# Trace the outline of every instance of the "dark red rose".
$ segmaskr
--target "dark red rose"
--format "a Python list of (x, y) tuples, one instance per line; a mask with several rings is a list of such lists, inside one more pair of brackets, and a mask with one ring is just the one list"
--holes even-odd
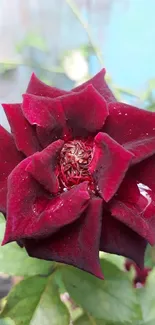
[(146, 283), (147, 279), (148, 276), (152, 269), (150, 268), (146, 268), (146, 267), (141, 269), (141, 268), (138, 267), (135, 263), (130, 260), (126, 260), (125, 265), (125, 269), (126, 271), (130, 271), (132, 267), (134, 268), (135, 272), (134, 278), (133, 281), (133, 287), (138, 288), (144, 287)]
[(53, 260), (73, 265), (102, 278), (102, 273), (99, 261), (99, 250), (112, 253), (123, 255), (133, 260), (139, 267), (143, 267), (145, 250), (147, 243), (154, 244), (155, 240), (155, 113), (145, 111), (129, 105), (117, 102), (104, 80), (105, 70), (103, 70), (92, 79), (69, 92), (45, 85), (33, 74), (21, 104), (2, 104), (11, 127), (11, 135), (0, 126), (0, 210), (7, 216), (6, 229), (3, 244), (15, 241), (23, 244), (30, 256), (48, 260)]

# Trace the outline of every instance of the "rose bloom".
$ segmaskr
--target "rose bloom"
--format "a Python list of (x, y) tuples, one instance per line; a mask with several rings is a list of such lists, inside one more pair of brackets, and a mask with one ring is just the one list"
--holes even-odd
[(52, 260), (72, 265), (91, 273), (98, 277), (103, 278), (102, 272), (99, 260), (99, 251), (122, 255), (131, 259), (142, 269), (144, 264), (144, 254), (147, 243), (155, 244), (155, 114), (126, 104), (117, 102), (104, 79), (105, 71), (104, 69), (87, 82), (69, 92), (45, 85), (33, 73), (21, 104), (2, 104), (11, 128), (11, 135), (0, 125), (0, 210), (6, 217), (6, 229), (2, 245), (14, 241), (24, 246), (30, 256), (46, 260)]

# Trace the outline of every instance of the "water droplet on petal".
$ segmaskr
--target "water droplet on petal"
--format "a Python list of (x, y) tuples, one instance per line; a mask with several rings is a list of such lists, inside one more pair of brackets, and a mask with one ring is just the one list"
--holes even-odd
[(146, 200), (146, 204), (142, 212), (145, 212), (148, 207), (149, 207), (152, 202), (152, 199), (151, 194), (152, 190), (146, 185), (142, 183), (138, 183), (137, 185), (139, 189), (140, 193)]

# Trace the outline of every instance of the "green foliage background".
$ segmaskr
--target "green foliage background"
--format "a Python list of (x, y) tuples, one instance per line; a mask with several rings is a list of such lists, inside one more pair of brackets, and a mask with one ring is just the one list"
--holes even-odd
[[(77, 325), (115, 325), (124, 324), (155, 325), (155, 269), (149, 274), (145, 288), (135, 289), (132, 284), (133, 272), (125, 272), (124, 267), (125, 258), (107, 254), (102, 254), (101, 259), (101, 264), (105, 278), (104, 281), (98, 279), (91, 275), (72, 267), (61, 264), (43, 261), (28, 257), (24, 250), (20, 248), (17, 244), (13, 243), (0, 248), (0, 271), (8, 274), (12, 276), (23, 276), (22, 281), (13, 287), (7, 298), (4, 298), (1, 303), (0, 325), (37, 325), (39, 324), (68, 325), (72, 324)], [(0, 219), (0, 235), (3, 236), (5, 223), (4, 218), (1, 214)], [(150, 253), (146, 252), (150, 257), (149, 265), (152, 262)]]

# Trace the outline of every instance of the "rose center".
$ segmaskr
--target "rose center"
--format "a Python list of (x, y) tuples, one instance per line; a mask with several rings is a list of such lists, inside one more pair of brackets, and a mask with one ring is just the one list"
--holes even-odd
[(85, 142), (81, 140), (73, 140), (64, 144), (64, 145), (61, 151), (60, 158), (60, 169), (59, 178), (60, 182), (64, 189), (65, 188), (69, 188), (80, 183), (84, 181), (88, 181), (91, 185), (92, 181), (92, 177), (89, 172), (88, 167), (90, 162), (92, 158), (92, 146), (85, 141)]

